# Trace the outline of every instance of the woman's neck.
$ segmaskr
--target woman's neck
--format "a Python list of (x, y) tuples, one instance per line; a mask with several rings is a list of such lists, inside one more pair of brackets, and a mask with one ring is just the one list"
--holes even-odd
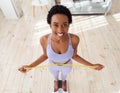
[(60, 37), (56, 35), (52, 34), (52, 41), (59, 42), (63, 42), (67, 40), (68, 38), (68, 34), (67, 34), (64, 36)]

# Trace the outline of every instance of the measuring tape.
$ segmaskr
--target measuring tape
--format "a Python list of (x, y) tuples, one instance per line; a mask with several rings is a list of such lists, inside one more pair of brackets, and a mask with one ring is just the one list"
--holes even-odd
[(55, 64), (48, 64), (39, 66), (31, 67), (25, 67), (25, 69), (31, 69), (36, 68), (34, 69), (42, 68), (50, 66), (68, 66), (79, 67), (92, 68), (97, 68), (99, 66), (89, 66), (77, 64), (59, 64), (61, 65)]

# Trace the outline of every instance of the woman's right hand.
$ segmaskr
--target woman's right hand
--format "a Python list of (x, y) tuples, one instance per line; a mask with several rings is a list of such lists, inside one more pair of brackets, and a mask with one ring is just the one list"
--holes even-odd
[(23, 73), (25, 73), (29, 71), (30, 69), (31, 71), (31, 67), (27, 65), (23, 65), (25, 66), (20, 67), (18, 70)]

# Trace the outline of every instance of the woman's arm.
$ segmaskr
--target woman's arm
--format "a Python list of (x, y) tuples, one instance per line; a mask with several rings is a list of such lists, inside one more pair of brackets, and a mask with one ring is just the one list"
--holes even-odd
[(36, 60), (29, 65), (25, 65), (21, 67), (18, 69), (19, 71), (24, 73), (28, 71), (32, 68), (38, 65), (43, 62), (48, 58), (46, 53), (47, 39), (47, 35), (42, 37), (41, 36), (40, 43), (43, 49), (43, 54)]
[(47, 36), (43, 36), (42, 38), (41, 36), (40, 43), (41, 44), (43, 51), (43, 53), (39, 58), (29, 65), (30, 67), (34, 67), (45, 61), (47, 58), (46, 50), (47, 42)]
[(72, 41), (73, 46), (74, 50), (74, 53), (72, 59), (73, 59), (78, 62), (89, 67), (90, 65), (92, 67), (93, 65), (93, 69), (97, 70), (101, 70), (104, 66), (100, 64), (93, 64), (90, 62), (81, 57), (77, 54), (77, 48), (80, 40), (78, 36), (74, 35), (73, 34)]

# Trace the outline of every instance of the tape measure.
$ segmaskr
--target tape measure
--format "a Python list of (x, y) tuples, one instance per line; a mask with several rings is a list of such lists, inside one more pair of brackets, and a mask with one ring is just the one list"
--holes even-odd
[(24, 69), (33, 69), (33, 68), (37, 69), (46, 67), (51, 66), (69, 66), (78, 67), (91, 68), (97, 68), (99, 66), (89, 66), (78, 64), (59, 64), (61, 65), (55, 64), (46, 64), (44, 65), (32, 67), (27, 67)]

